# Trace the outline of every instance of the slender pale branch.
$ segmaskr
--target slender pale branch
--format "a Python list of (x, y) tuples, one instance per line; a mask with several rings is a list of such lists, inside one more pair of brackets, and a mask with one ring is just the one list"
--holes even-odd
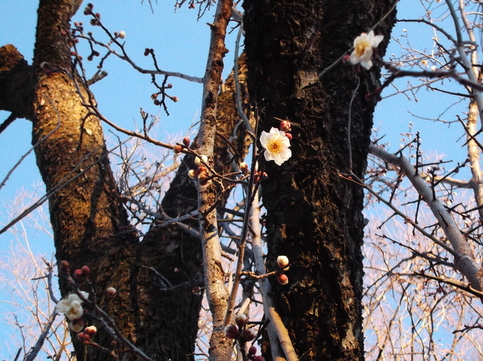
[[(268, 278), (260, 278), (258, 281), (260, 286), (265, 314), (269, 321), (268, 327), (272, 357), (277, 361), (285, 360), (290, 361), (297, 361), (298, 359), (287, 330), (274, 306), (270, 295), (272, 291)], [(255, 267), (258, 274), (265, 274), (266, 271), (261, 240), (260, 213), (258, 205), (258, 192), (254, 193), (253, 205), (251, 208), (251, 228), (253, 232), (253, 237), (252, 244), (254, 255)]]
[[(199, 183), (198, 203), (199, 209), (200, 233), (203, 251), (205, 284), (208, 301), (213, 320), (213, 331), (210, 341), (210, 361), (222, 361), (229, 360), (232, 350), (231, 342), (225, 337), (223, 324), (227, 308), (229, 294), (225, 284), (225, 274), (222, 263), (222, 254), (218, 231), (216, 208), (215, 205), (218, 197), (217, 186), (211, 179), (205, 184)], [(202, 111), (199, 132), (195, 140), (195, 145), (199, 155), (205, 155), (209, 160), (208, 164), (212, 169), (217, 123), (217, 107), (219, 90), (222, 82), (223, 58), (227, 51), (225, 44), (226, 29), (230, 18), (233, 0), (220, 0), (217, 5), (214, 24), (209, 24), (211, 30), (210, 49), (204, 79), (202, 103)]]
[(455, 252), (455, 263), (460, 271), (467, 277), (473, 287), (478, 290), (483, 290), (483, 283), (479, 274), (479, 268), (476, 263), (472, 250), (470, 246), (458, 228), (452, 216), (439, 199), (435, 197), (432, 189), (418, 174), (416, 170), (404, 156), (397, 156), (389, 153), (371, 143), (368, 149), (370, 153), (384, 161), (394, 165), (400, 168), (408, 178), (422, 198), (427, 203), (438, 222), (441, 228), (445, 233)]

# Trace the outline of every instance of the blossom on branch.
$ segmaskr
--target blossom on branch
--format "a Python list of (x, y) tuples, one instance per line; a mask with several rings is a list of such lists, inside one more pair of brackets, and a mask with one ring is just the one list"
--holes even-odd
[[(73, 293), (66, 296), (68, 297), (63, 299), (57, 304), (56, 311), (59, 313), (63, 313), (70, 320), (74, 320), (78, 319), (83, 316), (83, 311), (82, 304), (83, 302), (77, 294)], [(87, 299), (89, 295), (87, 292), (80, 291), (83, 297)]]
[(290, 149), (290, 141), (285, 132), (278, 129), (273, 126), (269, 132), (263, 131), (260, 138), (260, 142), (262, 146), (265, 150), (264, 155), (267, 161), (273, 160), (277, 165), (281, 165), (291, 157), (292, 153)]
[(368, 33), (363, 33), (354, 40), (354, 49), (350, 56), (350, 60), (353, 65), (360, 63), (362, 67), (368, 70), (372, 67), (373, 63), (372, 62), (373, 49), (378, 47), (378, 46), (385, 36), (381, 35), (374, 35), (374, 32), (372, 30)]

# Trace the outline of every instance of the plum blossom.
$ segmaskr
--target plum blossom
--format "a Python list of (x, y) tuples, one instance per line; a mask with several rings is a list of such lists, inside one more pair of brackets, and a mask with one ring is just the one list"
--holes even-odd
[(373, 49), (378, 47), (378, 46), (385, 36), (381, 35), (374, 35), (373, 29), (368, 33), (363, 33), (354, 40), (354, 49), (350, 56), (350, 60), (353, 65), (360, 63), (362, 67), (369, 70), (373, 65), (372, 61)]
[[(77, 294), (73, 293), (66, 296), (68, 297), (63, 299), (57, 304), (56, 311), (59, 313), (63, 313), (70, 320), (76, 320), (83, 316), (83, 311), (82, 304), (83, 302)], [(87, 292), (79, 291), (86, 300), (89, 296)]]
[(267, 161), (273, 160), (276, 164), (280, 166), (292, 156), (291, 150), (289, 149), (290, 145), (290, 141), (285, 132), (278, 129), (273, 126), (269, 132), (263, 131), (260, 138), (260, 142), (262, 146), (265, 150), (264, 155)]

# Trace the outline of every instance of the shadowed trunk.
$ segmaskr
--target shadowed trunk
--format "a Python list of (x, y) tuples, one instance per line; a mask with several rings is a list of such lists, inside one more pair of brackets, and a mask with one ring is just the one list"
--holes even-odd
[[(278, 127), (282, 118), (292, 123), (292, 158), (279, 167), (272, 162), (263, 163), (269, 178), (262, 183), (263, 203), (267, 210), (266, 221), (268, 248), (268, 265), (274, 269), (277, 255), (287, 255), (291, 262), (288, 272), (289, 284), (284, 287), (272, 281), (277, 308), (288, 329), (299, 358), (306, 360), (363, 360), (363, 343), (361, 307), (363, 270), (361, 248), (363, 235), (362, 188), (340, 176), (350, 173), (350, 151), (352, 155), (352, 171), (361, 179), (366, 165), (367, 148), (372, 124), (373, 101), (366, 101), (365, 95), (375, 89), (379, 75), (377, 70), (356, 72), (349, 66), (339, 64), (318, 81), (318, 74), (349, 50), (355, 37), (375, 25), (390, 9), (392, 1), (317, 1), (301, 0), (289, 2), (246, 0), (244, 5), (249, 92), (260, 116), (260, 130), (268, 131), (272, 127)], [(374, 30), (388, 38), (394, 14)], [(348, 144), (349, 111), (351, 98), (360, 78), (361, 83), (352, 105), (350, 148)]]

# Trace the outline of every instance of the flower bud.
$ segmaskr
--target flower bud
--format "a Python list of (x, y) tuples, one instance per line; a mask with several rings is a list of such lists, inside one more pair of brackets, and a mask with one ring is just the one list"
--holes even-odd
[(199, 171), (194, 169), (190, 169), (192, 170), (189, 170), (188, 174), (189, 178), (194, 179), (196, 179), (198, 177), (199, 173)]
[(255, 346), (251, 346), (249, 349), (248, 353), (251, 355), (255, 355), (257, 352), (257, 348)]
[(195, 158), (195, 163), (197, 166), (201, 166), (201, 165), (209, 163), (208, 162), (208, 157), (205, 155), (201, 155)]
[(75, 269), (74, 272), (73, 276), (75, 280), (76, 279), (79, 280), (83, 278), (83, 273), (81, 269)]
[(284, 121), (286, 120), (282, 121), (281, 122), (279, 126), (279, 129), (282, 131), (287, 132), (291, 130), (291, 125), (289, 121)]
[(81, 271), (84, 276), (88, 276), (90, 273), (90, 268), (86, 265), (85, 265), (81, 267)]
[(184, 137), (183, 140), (183, 144), (187, 147), (191, 146), (190, 145), (190, 139), (188, 137)]
[(244, 162), (240, 163), (239, 167), (242, 172), (247, 173), (249, 169), (248, 164)]
[(108, 288), (107, 288), (105, 292), (108, 297), (113, 298), (116, 296), (117, 292), (117, 291), (114, 287), (110, 287)]
[(70, 267), (70, 265), (68, 261), (64, 260), (62, 260), (60, 266), (61, 273), (62, 272), (68, 272)]
[(244, 330), (244, 331), (242, 335), (242, 339), (247, 342), (251, 341), (255, 339), (257, 333), (255, 329), (251, 328)]
[(238, 338), (239, 334), (238, 327), (232, 324), (230, 324), (225, 327), (224, 331), (227, 338), (234, 339)]
[(282, 256), (278, 256), (276, 261), (277, 265), (280, 269), (285, 269), (289, 264), (289, 260), (287, 256), (281, 255)]
[(175, 145), (173, 148), (174, 153), (177, 154), (181, 153), (183, 149), (184, 148), (180, 145)]
[(287, 285), (289, 282), (288, 276), (284, 274), (278, 274), (277, 277), (277, 281), (282, 285)]
[(97, 330), (96, 326), (92, 325), (87, 327), (86, 327), (84, 331), (87, 334), (92, 337), (97, 333)]
[(126, 35), (125, 31), (120, 31), (118, 35), (120, 39), (124, 39), (126, 36)]
[(352, 65), (351, 61), (350, 60), (350, 55), (345, 55), (342, 60), (342, 63), (345, 65)]
[(208, 181), (208, 176), (207, 172), (203, 171), (199, 173), (198, 178), (200, 185), (206, 185)]
[(247, 323), (248, 322), (248, 318), (246, 314), (242, 313), (240, 314), (238, 314), (235, 318), (235, 322), (239, 328), (243, 328)]

